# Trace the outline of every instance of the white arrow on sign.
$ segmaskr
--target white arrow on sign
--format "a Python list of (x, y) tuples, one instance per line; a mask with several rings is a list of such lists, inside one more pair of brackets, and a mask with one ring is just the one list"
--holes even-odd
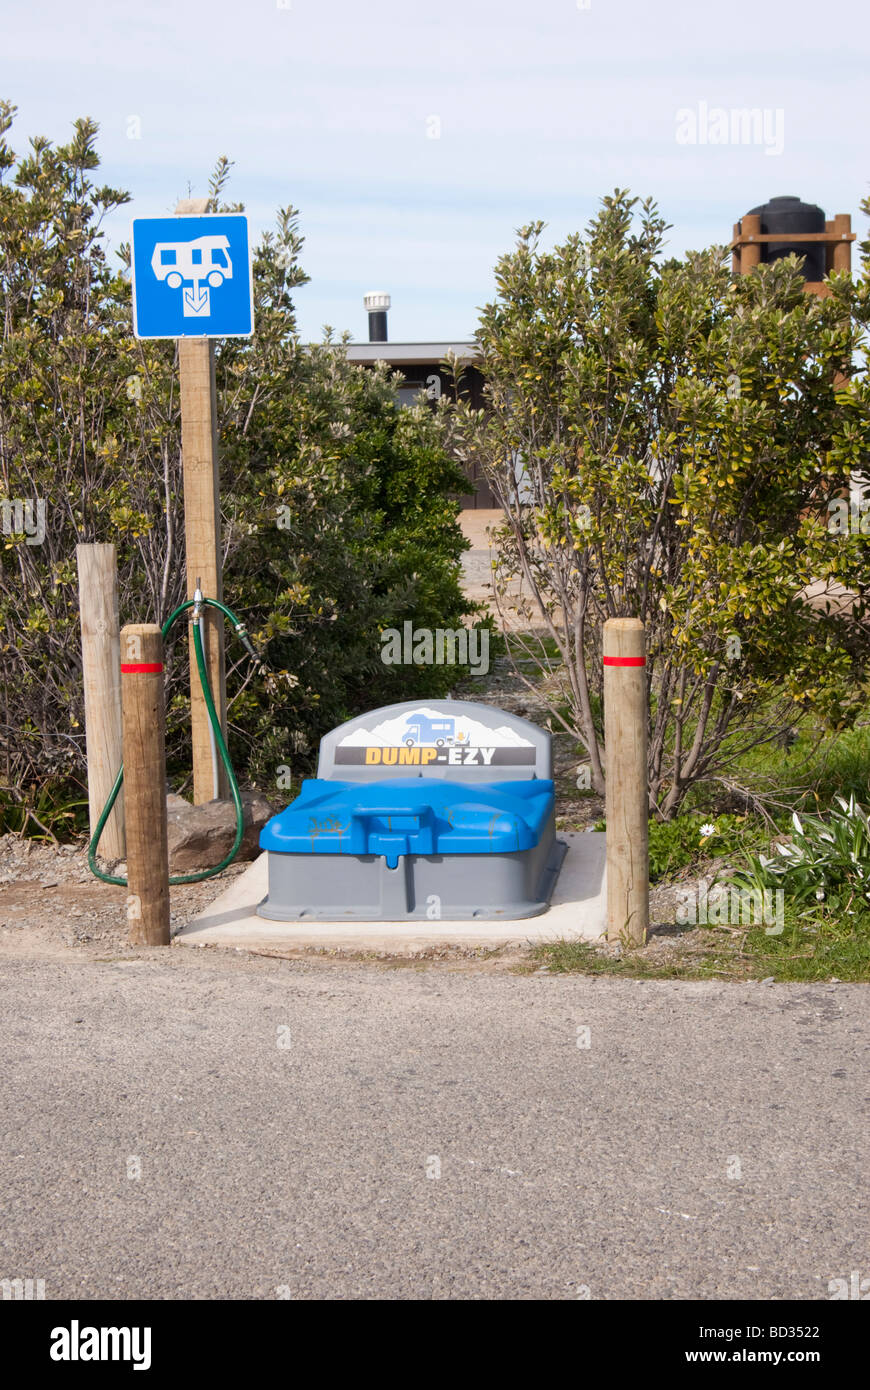
[(196, 282), (192, 289), (184, 288), (183, 293), (183, 312), (184, 316), (206, 317), (210, 315), (210, 294), (208, 288), (203, 288)]

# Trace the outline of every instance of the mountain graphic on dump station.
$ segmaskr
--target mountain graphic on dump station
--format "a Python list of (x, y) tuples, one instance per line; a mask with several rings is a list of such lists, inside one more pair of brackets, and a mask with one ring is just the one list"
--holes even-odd
[[(401, 745), (416, 717), (422, 716), (430, 720), (441, 721), (448, 717), (443, 711), (426, 707), (406, 712), (395, 718), (384, 721), (369, 729), (358, 727), (341, 739), (339, 746), (351, 747), (370, 746), (393, 747)], [(454, 743), (460, 746), (479, 747), (534, 747), (533, 743), (508, 726), (493, 728), (473, 719), (457, 715), (454, 719)]]

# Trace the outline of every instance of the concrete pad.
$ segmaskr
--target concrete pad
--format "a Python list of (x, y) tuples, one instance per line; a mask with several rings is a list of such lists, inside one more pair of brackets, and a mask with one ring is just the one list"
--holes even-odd
[(277, 922), (256, 916), (256, 907), (268, 894), (268, 855), (264, 853), (203, 912), (189, 922), (174, 939), (184, 945), (210, 944), (246, 948), (323, 948), (408, 954), (442, 945), (495, 947), (558, 940), (595, 940), (606, 931), (605, 838), (604, 832), (560, 832), (558, 837), (569, 845), (549, 911), (539, 916), (520, 920), (476, 921), (323, 922), (319, 921)]

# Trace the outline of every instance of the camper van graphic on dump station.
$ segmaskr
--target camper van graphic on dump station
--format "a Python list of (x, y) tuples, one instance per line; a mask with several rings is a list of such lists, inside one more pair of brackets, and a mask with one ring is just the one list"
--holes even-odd
[(409, 721), (402, 739), (409, 748), (417, 744), (441, 747), (453, 745), (455, 741), (462, 742), (464, 736), (455, 734), (455, 720), (451, 718), (434, 719), (422, 713), (416, 713)]
[(253, 328), (251, 269), (247, 218), (242, 215), (205, 214), (201, 216), (185, 215), (156, 219), (134, 219), (132, 258), (135, 333), (141, 338), (196, 336), (248, 336)]

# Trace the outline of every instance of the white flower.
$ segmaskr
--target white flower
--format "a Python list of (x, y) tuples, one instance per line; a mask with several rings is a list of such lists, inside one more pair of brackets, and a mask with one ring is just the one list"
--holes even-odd
[(710, 823), (701, 824), (700, 833), (702, 838), (706, 838), (716, 833), (716, 828), (714, 824)]

